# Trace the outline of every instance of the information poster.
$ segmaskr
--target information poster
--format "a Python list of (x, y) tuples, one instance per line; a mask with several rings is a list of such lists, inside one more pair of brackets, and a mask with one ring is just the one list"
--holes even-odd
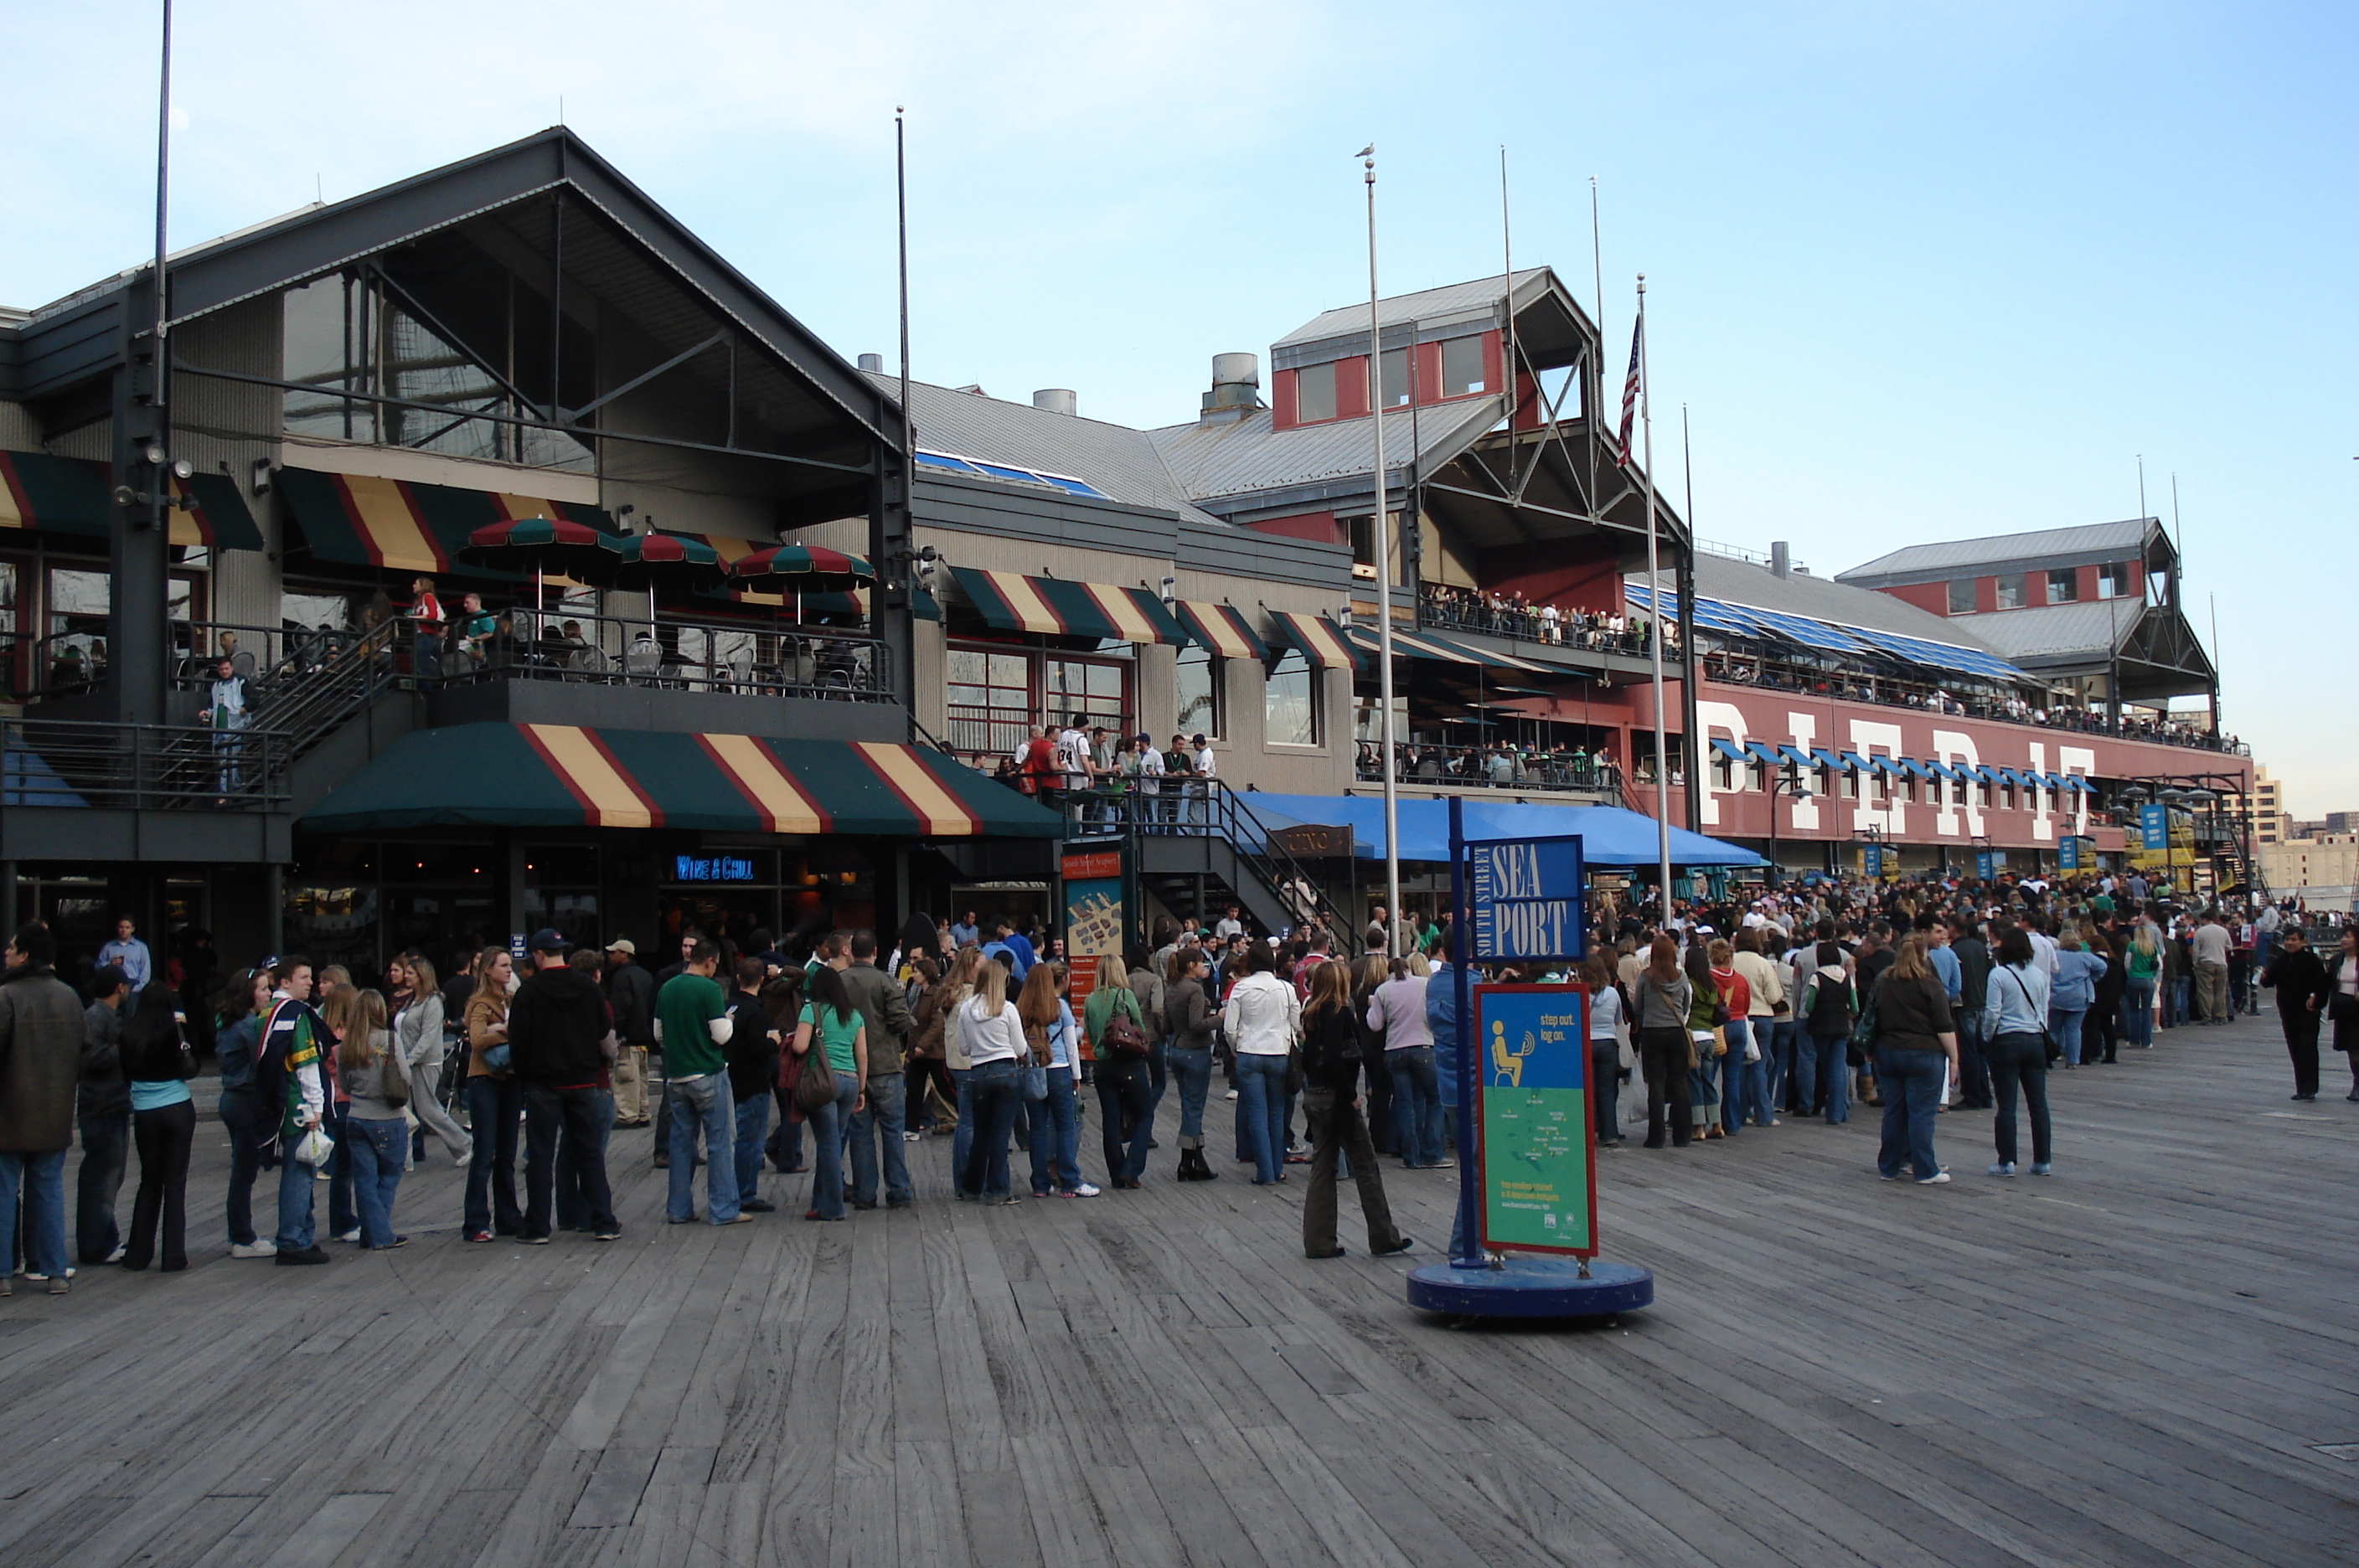
[(1579, 985), (1484, 985), (1473, 986), (1473, 1018), (1477, 1028), (1479, 1151), (1483, 1245), (1485, 1248), (1595, 1256), (1594, 1123), (1587, 1040), (1587, 993)]

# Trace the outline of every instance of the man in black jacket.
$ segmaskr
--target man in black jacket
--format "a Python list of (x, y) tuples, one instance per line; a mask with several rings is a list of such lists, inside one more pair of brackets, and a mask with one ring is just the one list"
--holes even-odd
[(566, 964), (564, 939), (554, 930), (543, 929), (530, 938), (535, 972), (520, 987), (510, 1008), (508, 1022), (512, 1071), (521, 1086), (527, 1129), (527, 1212), (521, 1238), (529, 1245), (547, 1245), (551, 1236), (558, 1139), (562, 1136), (598, 1240), (619, 1238), (603, 1159), (599, 1094), (605, 1067), (600, 1045), (607, 1029), (605, 1002), (595, 979)]
[(904, 1050), (913, 1022), (902, 988), (875, 965), (877, 943), (873, 931), (862, 931), (849, 937), (847, 961), (840, 961), (846, 996), (860, 1011), (867, 1032), (869, 1070), (864, 1107), (851, 1117), (850, 1146), (853, 1208), (875, 1209), (877, 1198), (880, 1139), (886, 1203), (891, 1209), (908, 1208), (915, 1200), (905, 1155), (906, 1087)]
[(1956, 1012), (1962, 1063), (1961, 1104), (1964, 1108), (1984, 1109), (1995, 1108), (1983, 1034), (1988, 984), (1994, 965), (1990, 950), (1978, 933), (1977, 923), (1970, 914), (1953, 913), (1947, 920), (1951, 948), (1959, 964), (1962, 978), (1961, 994)]
[(2280, 1026), (2293, 1065), (2295, 1080), (2294, 1102), (2314, 1102), (2319, 1089), (2320, 1068), (2318, 1044), (2322, 1014), (2331, 988), (2327, 969), (2316, 953), (2308, 948), (2305, 934), (2299, 925), (2288, 924), (2278, 933), (2279, 948), (2259, 978), (2260, 986), (2276, 988)]
[(617, 1127), (636, 1127), (648, 1125), (645, 1076), (653, 1039), (654, 981), (648, 971), (636, 962), (636, 946), (628, 937), (616, 937), (605, 949), (606, 991), (621, 1048), (614, 1073)]

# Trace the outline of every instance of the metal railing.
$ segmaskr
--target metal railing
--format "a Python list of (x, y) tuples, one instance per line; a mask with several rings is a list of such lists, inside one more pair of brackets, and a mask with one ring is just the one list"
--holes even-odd
[(216, 731), (205, 726), (139, 725), (18, 718), (0, 724), (0, 806), (25, 808), (167, 810), (256, 809), (284, 803), (283, 735), (257, 728)]
[(524, 612), (502, 618), (486, 636), (468, 637), (462, 624), (447, 647), (410, 652), (410, 663), (444, 683), (523, 679), (645, 686), (673, 690), (871, 702), (894, 701), (890, 649), (879, 639), (857, 631), (658, 617), (616, 617), (581, 614)]
[(1135, 790), (1071, 789), (1045, 783), (1035, 797), (1066, 819), (1070, 839), (1136, 835), (1209, 838), (1228, 844), (1237, 854), (1239, 865), (1261, 882), (1263, 890), (1300, 924), (1316, 922), (1349, 943), (1357, 927), (1329, 901), (1320, 886), (1251, 808), (1253, 792), (1237, 790), (1220, 778), (1165, 778), (1158, 793), (1149, 796)]
[(1440, 590), (1430, 584), (1419, 591), (1417, 623), (1420, 628), (1475, 633), (1545, 646), (1644, 657), (1649, 650), (1645, 626), (1612, 627), (1603, 614), (1562, 610), (1554, 623), (1548, 621), (1540, 606), (1493, 605), (1486, 599), (1466, 591)]
[[(1396, 745), (1395, 779), (1401, 785), (1493, 789), (1523, 792), (1572, 790), (1614, 794), (1620, 790), (1619, 769), (1583, 753), (1499, 746), (1402, 743)], [(1362, 783), (1382, 783), (1381, 754), (1377, 742), (1361, 741), (1355, 758), (1355, 778)]]

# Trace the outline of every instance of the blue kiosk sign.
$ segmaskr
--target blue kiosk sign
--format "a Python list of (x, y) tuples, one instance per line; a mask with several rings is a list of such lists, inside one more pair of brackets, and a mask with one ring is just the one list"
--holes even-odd
[(1474, 985), (1476, 964), (1576, 961), (1587, 955), (1586, 903), (1580, 837), (1467, 842), (1461, 798), (1449, 799), (1453, 928), (1464, 935), (1451, 970), (1455, 1034), (1436, 1042), (1458, 1084), (1459, 1211), (1451, 1258), (1411, 1271), (1407, 1298), (1417, 1308), (1471, 1316), (1560, 1317), (1603, 1315), (1646, 1306), (1653, 1300), (1652, 1274), (1632, 1266), (1594, 1262), (1594, 1125), (1587, 1079), (1586, 994), (1577, 985)]

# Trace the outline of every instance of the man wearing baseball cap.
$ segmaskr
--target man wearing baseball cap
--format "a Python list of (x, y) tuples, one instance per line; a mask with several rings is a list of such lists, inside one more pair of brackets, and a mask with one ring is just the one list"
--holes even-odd
[(653, 1041), (654, 982), (648, 971), (636, 961), (636, 944), (625, 935), (609, 942), (604, 952), (605, 992), (621, 1047), (613, 1073), (617, 1127), (647, 1127), (647, 1062)]
[(620, 1237), (604, 1163), (604, 1112), (599, 1082), (605, 1067), (600, 1046), (609, 1028), (607, 1005), (595, 980), (566, 964), (564, 938), (556, 930), (543, 928), (528, 940), (535, 971), (518, 989), (507, 1017), (512, 1072), (521, 1085), (527, 1128), (527, 1202), (522, 1240), (542, 1246), (551, 1239), (558, 1146), (561, 1137), (596, 1238), (606, 1241)]

